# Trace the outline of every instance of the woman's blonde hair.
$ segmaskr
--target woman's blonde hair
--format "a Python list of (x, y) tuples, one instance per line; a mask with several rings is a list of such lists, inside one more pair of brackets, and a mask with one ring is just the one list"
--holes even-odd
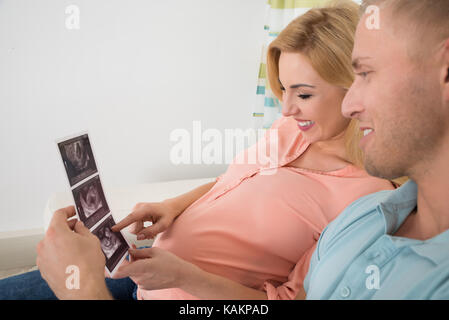
[[(282, 102), (282, 93), (279, 78), (279, 59), (282, 52), (300, 52), (307, 57), (312, 66), (322, 79), (333, 85), (348, 89), (354, 81), (354, 74), (352, 68), (351, 59), (356, 28), (359, 20), (359, 5), (350, 0), (331, 1), (326, 7), (311, 9), (291, 22), (271, 43), (267, 52), (267, 70), (268, 84), (275, 96)], [(349, 124), (345, 134), (346, 156), (348, 161), (359, 167), (363, 167), (363, 154), (358, 145), (362, 135), (356, 120), (352, 119)]]
[[(279, 80), (279, 60), (281, 52), (299, 52), (306, 56), (314, 69), (324, 80), (333, 85), (348, 89), (354, 81), (354, 75), (352, 67), (352, 54), (355, 33), (359, 19), (359, 12), (360, 6), (351, 0), (335, 0), (328, 3), (327, 7), (311, 9), (291, 22), (269, 46), (267, 54), (267, 69), (268, 85), (277, 98), (282, 102), (282, 92)], [(364, 168), (364, 155), (358, 144), (362, 136), (357, 120), (351, 119), (345, 134), (346, 157), (348, 161), (361, 168)], [(407, 176), (392, 180), (392, 183), (397, 187), (407, 181)]]

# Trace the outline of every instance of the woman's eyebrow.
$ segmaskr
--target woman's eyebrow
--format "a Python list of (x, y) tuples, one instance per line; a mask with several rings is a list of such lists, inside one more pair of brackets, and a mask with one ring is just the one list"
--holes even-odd
[(291, 89), (295, 89), (301, 87), (307, 87), (314, 88), (316, 87), (311, 85), (305, 84), (297, 84), (290, 86)]
[[(307, 84), (299, 83), (301, 84), (295, 84), (290, 86), (291, 89), (295, 89), (300, 87), (304, 87), (315, 88), (315, 86)], [(280, 80), (279, 81), (280, 84), (283, 88), (283, 86)]]

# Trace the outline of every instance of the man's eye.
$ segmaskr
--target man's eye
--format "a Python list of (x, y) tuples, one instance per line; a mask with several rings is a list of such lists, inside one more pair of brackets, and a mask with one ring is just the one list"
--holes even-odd
[(300, 98), (304, 100), (310, 99), (309, 98), (313, 95), (304, 94), (302, 94), (298, 96)]
[(355, 74), (363, 78), (366, 78), (367, 76), (370, 72), (362, 72)]

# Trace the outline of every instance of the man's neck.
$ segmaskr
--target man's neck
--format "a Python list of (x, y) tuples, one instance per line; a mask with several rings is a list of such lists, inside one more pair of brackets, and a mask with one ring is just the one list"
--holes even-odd
[(397, 235), (423, 240), (432, 238), (441, 233), (449, 229), (449, 146), (447, 143), (444, 148), (441, 148), (437, 156), (421, 164), (421, 168), (415, 168), (410, 176), (411, 179), (415, 181), (418, 187), (417, 204), (417, 213), (409, 216), (398, 231)]

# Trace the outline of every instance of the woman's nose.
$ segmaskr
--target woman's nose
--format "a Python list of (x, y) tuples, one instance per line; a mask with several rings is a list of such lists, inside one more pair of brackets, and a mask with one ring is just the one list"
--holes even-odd
[(289, 100), (289, 99), (284, 98), (284, 99), (282, 102), (282, 113), (284, 117), (286, 117), (294, 115), (298, 113), (299, 109), (297, 105)]

